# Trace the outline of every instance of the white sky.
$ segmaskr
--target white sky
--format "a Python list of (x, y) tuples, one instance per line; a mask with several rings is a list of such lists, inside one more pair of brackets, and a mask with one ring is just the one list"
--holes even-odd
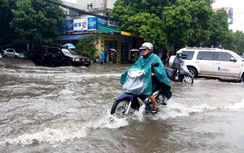
[(215, 0), (217, 1), (213, 4), (212, 5), (213, 8), (226, 7), (232, 7), (233, 9), (233, 15), (234, 23), (230, 25), (229, 24), (229, 28), (233, 30), (235, 32), (236, 30), (243, 31), (244, 33), (244, 0)]

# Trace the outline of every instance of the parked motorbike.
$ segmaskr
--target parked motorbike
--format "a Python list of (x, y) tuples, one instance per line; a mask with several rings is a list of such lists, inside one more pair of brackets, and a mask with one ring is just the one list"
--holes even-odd
[[(129, 92), (122, 92), (116, 99), (111, 109), (111, 114), (116, 116), (117, 117), (121, 118), (132, 115), (134, 112), (135, 111), (139, 111), (141, 108), (142, 112), (142, 113), (146, 113), (151, 112), (153, 108), (153, 104), (151, 100), (145, 95), (136, 95)], [(162, 88), (161, 90), (160, 86), (157, 86), (159, 84), (156, 79), (156, 81), (154, 83), (153, 95), (154, 95), (156, 99), (159, 106), (162, 105), (166, 105), (167, 99), (162, 93)], [(152, 69), (160, 64), (157, 63), (154, 63), (152, 66)], [(154, 78), (155, 80), (156, 78), (156, 77)], [(154, 86), (155, 84), (157, 85), (155, 86)]]

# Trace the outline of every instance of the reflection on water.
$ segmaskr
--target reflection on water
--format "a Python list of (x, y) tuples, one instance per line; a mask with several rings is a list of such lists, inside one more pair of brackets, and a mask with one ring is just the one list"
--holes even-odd
[(119, 83), (120, 74), (131, 65), (109, 64), (100, 65), (95, 63), (88, 68), (84, 67), (37, 67), (27, 60), (7, 60), (5, 59), (0, 61), (0, 112), (1, 116), (0, 121), (0, 128), (1, 132), (0, 143), (0, 152), (17, 152), (16, 147), (22, 152), (115, 152), (146, 152), (207, 152), (211, 150), (214, 152), (243, 152), (244, 132), (243, 133), (244, 124), (242, 124), (244, 117), (243, 111), (244, 107), (243, 83), (227, 83), (212, 79), (196, 79), (193, 85), (186, 85), (179, 83), (171, 82), (173, 94), (172, 98), (168, 101), (168, 105), (160, 107), (160, 111), (157, 115), (147, 114), (143, 115), (138, 112), (126, 119), (119, 119), (110, 115), (109, 112), (114, 100), (121, 93), (121, 86)]

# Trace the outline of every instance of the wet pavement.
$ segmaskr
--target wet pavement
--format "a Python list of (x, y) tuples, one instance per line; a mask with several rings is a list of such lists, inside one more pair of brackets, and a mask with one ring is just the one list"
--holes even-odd
[(36, 67), (30, 60), (2, 59), (0, 63), (0, 129), (1, 133), (0, 138), (0, 153), (29, 153), (40, 152), (44, 153), (91, 152), (97, 153), (106, 152), (136, 152), (144, 153), (153, 152), (157, 153), (166, 152), (200, 152), (244, 153), (244, 83), (221, 82), (216, 79), (196, 78), (193, 85), (188, 85), (176, 82), (171, 82), (173, 94), (172, 98), (168, 101), (168, 105), (160, 107), (160, 112), (155, 115), (148, 114), (144, 116), (137, 114), (131, 117), (124, 119), (118, 119), (110, 120), (111, 116), (109, 113), (114, 100), (121, 93), (121, 86), (119, 83), (120, 74), (130, 66), (129, 64), (108, 64), (101, 65), (94, 63), (89, 67)]

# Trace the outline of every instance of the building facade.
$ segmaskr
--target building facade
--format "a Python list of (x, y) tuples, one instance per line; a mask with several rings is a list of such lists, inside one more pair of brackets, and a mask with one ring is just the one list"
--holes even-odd
[[(132, 62), (132, 54), (131, 49), (135, 48), (139, 48), (142, 42), (142, 39), (134, 36), (130, 33), (118, 30), (115, 22), (110, 20), (102, 19), (94, 15), (89, 15), (76, 12), (71, 9), (63, 8), (67, 11), (66, 20), (66, 24), (62, 31), (63, 37), (62, 41), (65, 43), (69, 42), (70, 43), (76, 44), (80, 38), (87, 35), (96, 33), (100, 33), (101, 35), (100, 39), (95, 43), (94, 43), (98, 51), (97, 50), (96, 56), (99, 57), (101, 50), (107, 49), (111, 54), (111, 49), (116, 50), (115, 54), (116, 58), (116, 62), (123, 63), (128, 63)], [(112, 8), (112, 6), (115, 0), (94, 0), (88, 1), (84, 0), (80, 1), (78, 0), (74, 3), (64, 2), (64, 4), (78, 9), (88, 11), (86, 12), (91, 12), (95, 14), (103, 16), (107, 16), (107, 15)]]

